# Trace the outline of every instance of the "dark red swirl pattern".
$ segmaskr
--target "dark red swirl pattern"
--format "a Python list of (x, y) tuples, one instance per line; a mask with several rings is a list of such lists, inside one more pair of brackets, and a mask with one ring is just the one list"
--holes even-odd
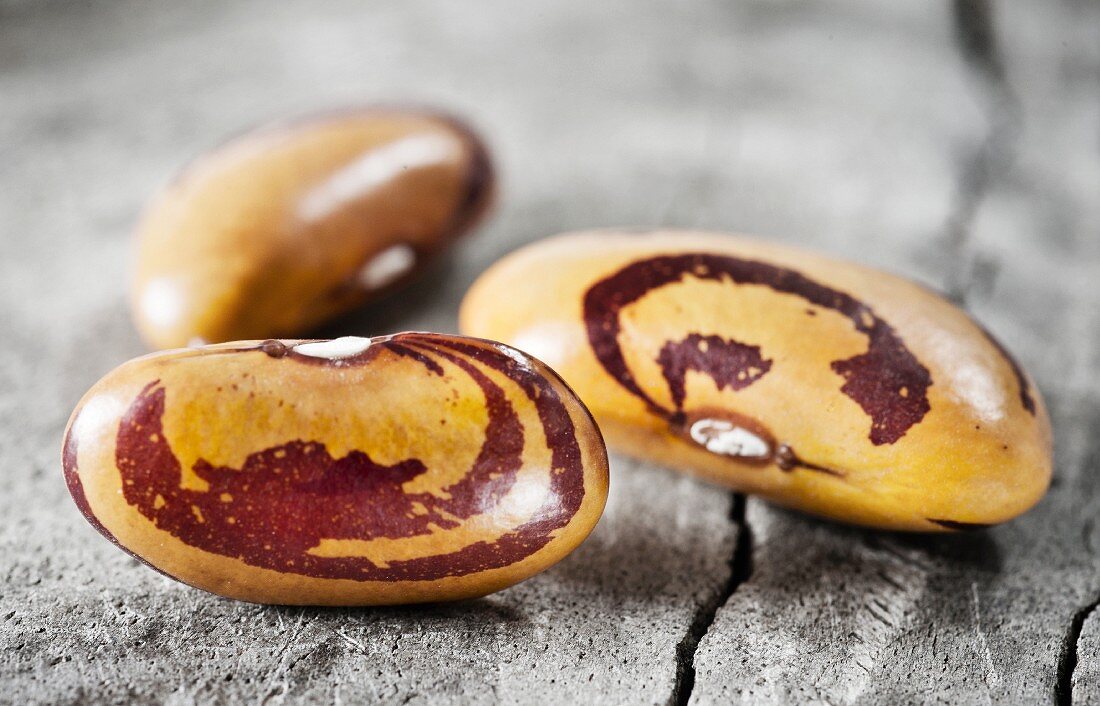
[(678, 410), (682, 410), (686, 395), (686, 375), (690, 370), (708, 375), (714, 381), (719, 389), (728, 388), (736, 391), (751, 385), (770, 370), (772, 361), (761, 356), (759, 347), (724, 339), (718, 336), (704, 336), (694, 333), (688, 335), (684, 340), (676, 342), (670, 341), (663, 346), (657, 359), (670, 390), (673, 401)]
[[(800, 297), (811, 304), (841, 313), (869, 341), (866, 352), (848, 359), (833, 361), (830, 366), (844, 381), (840, 391), (856, 402), (871, 419), (869, 438), (874, 445), (895, 443), (930, 410), (926, 392), (933, 382), (929, 370), (914, 356), (892, 327), (864, 303), (843, 292), (822, 285), (796, 271), (758, 261), (706, 253), (659, 256), (634, 262), (592, 286), (586, 293), (583, 304), (588, 340), (600, 364), (621, 386), (646, 403), (651, 412), (676, 424), (683, 422), (683, 370), (690, 369), (710, 375), (718, 385), (739, 389), (761, 379), (771, 368), (755, 346), (692, 333), (683, 342), (666, 345), (658, 359), (677, 408), (670, 411), (642, 390), (627, 364), (619, 340), (621, 311), (648, 293), (690, 277), (705, 280), (764, 286), (779, 292)], [(705, 349), (697, 344), (706, 341)]]

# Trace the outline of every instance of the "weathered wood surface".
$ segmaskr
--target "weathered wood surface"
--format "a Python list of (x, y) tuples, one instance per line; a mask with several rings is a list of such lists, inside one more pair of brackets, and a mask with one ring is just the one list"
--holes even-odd
[[(1100, 7), (1093, 3), (818, 3), (632, 1), (328, 3), (11, 2), (0, 3), (0, 305), (7, 342), (0, 353), (0, 659), (0, 703), (226, 702), (788, 703), (1100, 703), (1100, 566), (1095, 550), (1100, 544), (1100, 312)], [(1056, 434), (1056, 487), (1036, 511), (1005, 527), (969, 536), (931, 538), (858, 531), (799, 517), (657, 469), (615, 459), (609, 510), (591, 540), (557, 568), (490, 598), (449, 606), (369, 611), (266, 608), (220, 600), (175, 584), (139, 566), (99, 538), (68, 501), (56, 458), (66, 416), (84, 389), (117, 363), (141, 352), (124, 306), (128, 231), (147, 193), (187, 157), (258, 120), (336, 104), (394, 97), (450, 105), (486, 131), (499, 155), (504, 181), (497, 216), (432, 277), (406, 296), (334, 325), (329, 332), (373, 334), (402, 329), (454, 330), (458, 298), (480, 270), (517, 245), (563, 230), (601, 225), (664, 224), (759, 232), (894, 270), (948, 291), (990, 326), (1033, 372), (1052, 409)]]

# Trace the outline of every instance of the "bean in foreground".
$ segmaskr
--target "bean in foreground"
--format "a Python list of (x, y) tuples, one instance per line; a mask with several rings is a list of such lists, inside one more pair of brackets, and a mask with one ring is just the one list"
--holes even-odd
[(88, 520), (114, 543), (168, 576), (214, 593), (262, 604), (370, 605), (450, 600), (484, 595), (521, 581), (565, 557), (595, 526), (607, 497), (608, 467), (601, 435), (585, 408), (553, 372), (534, 359), (501, 344), (453, 336), (409, 333), (373, 339), (243, 342), (155, 354), (125, 363), (98, 382), (76, 408), (66, 433), (62, 460), (70, 493)]

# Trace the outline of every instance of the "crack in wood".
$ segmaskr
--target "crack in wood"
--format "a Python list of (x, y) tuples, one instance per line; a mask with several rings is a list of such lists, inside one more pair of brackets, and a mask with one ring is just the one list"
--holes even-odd
[(1073, 702), (1073, 675), (1078, 662), (1078, 647), (1084, 624), (1088, 618), (1100, 605), (1100, 596), (1098, 598), (1075, 613), (1064, 640), (1057, 667), (1057, 674), (1055, 686), (1055, 703), (1059, 706), (1070, 706)]
[(747, 498), (744, 494), (734, 494), (729, 520), (737, 527), (738, 534), (730, 564), (730, 574), (723, 588), (712, 601), (705, 602), (698, 610), (689, 630), (677, 648), (678, 671), (675, 685), (668, 703), (678, 706), (685, 706), (689, 703), (695, 682), (694, 658), (700, 642), (713, 624), (719, 609), (728, 602), (739, 586), (748, 581), (752, 573), (753, 536), (746, 516)]

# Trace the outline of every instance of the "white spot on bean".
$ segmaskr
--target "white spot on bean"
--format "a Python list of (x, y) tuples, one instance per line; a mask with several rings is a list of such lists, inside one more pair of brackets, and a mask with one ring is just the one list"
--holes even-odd
[(356, 356), (369, 348), (372, 343), (371, 338), (347, 336), (325, 341), (321, 341), (298, 344), (293, 349), (296, 353), (310, 357), (325, 358), (332, 360), (337, 360)]
[(96, 396), (85, 402), (73, 424), (72, 433), (74, 438), (79, 441), (95, 439), (109, 432), (112, 422), (116, 427), (119, 416), (125, 411), (125, 404), (118, 398), (105, 394)]
[(148, 283), (142, 292), (139, 305), (145, 319), (155, 327), (168, 329), (174, 327), (179, 321), (184, 309), (185, 298), (178, 284), (167, 278), (159, 278)]
[(690, 435), (692, 439), (713, 453), (742, 458), (763, 459), (769, 457), (771, 453), (770, 445), (759, 436), (726, 420), (716, 419), (700, 419), (690, 426)]
[(359, 272), (358, 281), (365, 288), (369, 290), (380, 289), (390, 284), (411, 271), (416, 263), (416, 252), (412, 247), (406, 244), (396, 244), (382, 251), (368, 261)]
[(550, 322), (527, 327), (518, 331), (510, 342), (514, 347), (531, 355), (551, 365), (559, 365), (565, 362), (577, 351), (577, 330), (575, 324), (564, 322)]
[(553, 495), (549, 493), (544, 479), (528, 477), (521, 475), (517, 479), (509, 493), (499, 502), (498, 509), (501, 523), (506, 526), (518, 526), (532, 519), (541, 511), (549, 513), (555, 512), (558, 508), (554, 506), (547, 507), (548, 501), (555, 501)]

